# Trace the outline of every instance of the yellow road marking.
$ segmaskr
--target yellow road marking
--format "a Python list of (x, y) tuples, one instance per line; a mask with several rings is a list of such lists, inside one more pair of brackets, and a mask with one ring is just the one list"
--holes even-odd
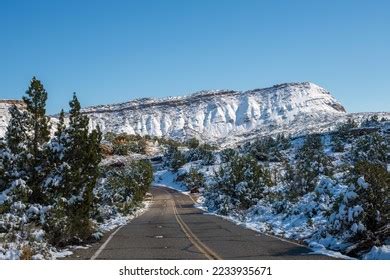
[(176, 206), (176, 202), (172, 194), (167, 191), (168, 190), (162, 189), (164, 191), (170, 195), (173, 199), (172, 206), (175, 217), (179, 225), (191, 243), (203, 254), (209, 259), (212, 260), (221, 260), (222, 258), (216, 253), (207, 246), (197, 237), (183, 220), (180, 216), (177, 210)]

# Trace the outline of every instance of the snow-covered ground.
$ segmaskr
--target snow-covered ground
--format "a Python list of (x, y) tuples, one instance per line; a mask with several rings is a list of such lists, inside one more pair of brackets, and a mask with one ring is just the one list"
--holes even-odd
[(380, 247), (378, 247), (374, 246), (369, 253), (368, 253), (362, 258), (365, 260), (390, 260), (390, 245), (384, 245)]
[(181, 183), (176, 181), (176, 177), (177, 175), (171, 171), (167, 170), (160, 170), (154, 172), (154, 180), (153, 185), (157, 187), (161, 186), (162, 187), (172, 188), (181, 192), (188, 192), (188, 190), (185, 185)]

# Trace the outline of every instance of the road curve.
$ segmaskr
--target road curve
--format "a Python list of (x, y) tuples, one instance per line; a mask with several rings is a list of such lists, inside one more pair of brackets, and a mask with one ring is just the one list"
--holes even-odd
[(258, 260), (275, 259), (285, 260), (292, 259), (302, 260), (323, 259), (332, 259), (326, 256), (310, 254), (311, 250), (304, 246), (269, 236), (261, 234), (234, 224), (228, 221), (212, 215), (208, 215), (193, 206), (194, 202), (190, 197), (171, 189), (162, 187), (156, 187), (151, 190), (153, 197), (153, 203), (145, 213), (124, 226), (116, 230), (99, 242), (86, 249), (76, 250), (70, 259), (126, 260), (139, 259), (143, 260), (154, 259), (166, 259), (170, 260), (181, 259), (187, 260), (192, 259), (254, 259)]

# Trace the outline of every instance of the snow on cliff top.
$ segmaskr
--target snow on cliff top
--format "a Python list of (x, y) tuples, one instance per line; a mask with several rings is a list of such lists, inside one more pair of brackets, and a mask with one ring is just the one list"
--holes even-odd
[(156, 99), (139, 99), (119, 104), (89, 107), (82, 110), (91, 118), (91, 125), (99, 125), (104, 132), (124, 133), (170, 137), (177, 139), (185, 139), (196, 137), (205, 141), (217, 143), (240, 140), (240, 138), (257, 135), (259, 131), (269, 134), (275, 132), (295, 133), (297, 129), (301, 130), (306, 127), (315, 127), (322, 121), (332, 122), (338, 117), (346, 113), (344, 107), (326, 90), (312, 83), (305, 82), (282, 84), (267, 88), (244, 91), (222, 90), (201, 91), (187, 96)]

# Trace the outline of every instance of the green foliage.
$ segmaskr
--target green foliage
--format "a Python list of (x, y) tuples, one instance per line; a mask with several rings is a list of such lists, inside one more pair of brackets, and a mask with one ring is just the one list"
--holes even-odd
[(337, 138), (341, 141), (346, 141), (350, 139), (352, 135), (351, 132), (351, 130), (358, 127), (357, 123), (352, 119), (348, 119), (347, 122), (343, 123), (338, 125), (336, 129), (336, 134), (335, 138)]
[(12, 180), (13, 174), (17, 174), (17, 177), (23, 179), (27, 184), (32, 192), (28, 199), (30, 203), (44, 203), (46, 198), (44, 192), (41, 188), (42, 184), (48, 173), (49, 165), (48, 167), (47, 156), (43, 147), (47, 144), (50, 138), (50, 130), (49, 119), (46, 115), (46, 109), (47, 93), (40, 81), (33, 77), (25, 96), (23, 98), (25, 108), (21, 110), (15, 105), (10, 108), (11, 119), (7, 128), (6, 139), (7, 147), (13, 155), (13, 162), (7, 168), (7, 174), (10, 175), (8, 184)]
[(198, 148), (199, 144), (200, 144), (198, 139), (194, 138), (189, 139), (186, 143), (186, 144), (190, 149), (194, 149)]
[(118, 135), (111, 133), (107, 133), (105, 137), (106, 140), (111, 142), (113, 146), (113, 154), (125, 156), (131, 153), (135, 153), (146, 154), (147, 146), (147, 141), (150, 141), (150, 137), (143, 136), (137, 135), (131, 135), (123, 133)]
[(237, 156), (237, 152), (233, 149), (229, 148), (224, 150), (220, 153), (220, 155), (222, 163), (226, 163), (230, 161), (235, 157)]
[(46, 115), (46, 109), (47, 93), (40, 81), (33, 77), (29, 87), (23, 100), (26, 105), (28, 130), (27, 145), (28, 154), (26, 170), (28, 174), (27, 183), (32, 188), (32, 193), (30, 197), (30, 203), (41, 203), (45, 201), (44, 192), (40, 187), (41, 187), (43, 181), (47, 175), (47, 157), (42, 147), (50, 140), (50, 126), (49, 119)]
[(69, 235), (76, 239), (85, 240), (92, 231), (90, 220), (90, 215), (92, 204), (93, 192), (99, 173), (98, 165), (101, 160), (100, 146), (101, 134), (99, 128), (89, 133), (88, 129), (89, 119), (80, 112), (81, 106), (75, 94), (70, 104), (70, 118), (69, 128), (67, 128), (68, 140), (65, 147), (66, 151), (65, 156), (65, 160), (69, 166), (69, 170), (64, 179), (64, 196), (68, 199), (67, 215), (70, 219), (69, 231)]
[(257, 160), (262, 161), (281, 161), (283, 158), (281, 151), (290, 148), (290, 141), (282, 135), (278, 135), (276, 139), (269, 137), (265, 137), (261, 139), (256, 140), (255, 142), (250, 145), (249, 151), (252, 155), (256, 157)]
[(374, 163), (380, 164), (385, 167), (389, 161), (390, 146), (388, 141), (383, 136), (376, 132), (374, 133), (360, 137), (353, 146), (351, 152), (351, 157), (354, 162), (363, 161), (368, 161)]
[(343, 193), (338, 201), (335, 205), (333, 212), (330, 216), (330, 221), (328, 226), (331, 234), (340, 235), (345, 239), (355, 244), (346, 250), (346, 253), (356, 257), (360, 253), (368, 250), (373, 246), (380, 246), (384, 244), (390, 233), (389, 225), (390, 221), (390, 174), (382, 165), (365, 161), (360, 161), (354, 166), (350, 172), (349, 180), (349, 186), (346, 192)]
[(193, 168), (192, 168), (186, 176), (185, 175), (184, 181), (188, 189), (192, 191), (193, 192), (198, 192), (200, 188), (203, 188), (205, 183), (205, 179), (202, 173), (201, 173), (197, 170)]
[(51, 236), (50, 242), (56, 245), (63, 245), (73, 243), (79, 243), (89, 239), (93, 231), (93, 225), (91, 221), (91, 213), (93, 205), (93, 191), (96, 185), (97, 180), (100, 174), (98, 166), (101, 160), (100, 142), (102, 137), (99, 127), (89, 132), (89, 119), (80, 112), (81, 106), (75, 94), (70, 104), (69, 127), (64, 127), (63, 114), (61, 114), (55, 137), (52, 142), (53, 146), (51, 150), (53, 170), (50, 177), (55, 179), (47, 180), (46, 186), (50, 200), (55, 206), (48, 219), (50, 228), (48, 229)]
[(334, 152), (340, 153), (344, 152), (345, 145), (342, 139), (339, 135), (334, 135), (332, 138), (332, 147)]
[(201, 160), (204, 165), (209, 165), (214, 163), (213, 147), (209, 145), (205, 144), (201, 144), (196, 147), (197, 148), (192, 148), (186, 153), (185, 157), (187, 162), (191, 162)]
[(145, 160), (133, 161), (121, 167), (109, 167), (104, 171), (104, 175), (107, 179), (107, 183), (103, 187), (104, 191), (100, 194), (99, 188), (97, 192), (97, 204), (106, 205), (109, 207), (114, 207), (124, 214), (129, 214), (141, 202), (148, 191), (153, 181), (153, 171), (151, 163)]
[(263, 193), (266, 187), (272, 186), (272, 183), (269, 170), (259, 165), (254, 157), (250, 156), (235, 156), (232, 160), (223, 166), (215, 176), (215, 188), (226, 196), (232, 199), (232, 204), (239, 209), (247, 209), (253, 205), (264, 196)]
[(176, 150), (172, 153), (171, 157), (170, 166), (174, 171), (176, 171), (180, 168), (186, 163), (187, 163), (186, 160), (185, 156), (178, 150)]
[(290, 191), (298, 196), (303, 195), (314, 190), (316, 184), (320, 175), (330, 175), (331, 171), (331, 162), (328, 156), (324, 153), (322, 141), (320, 135), (313, 134), (307, 136), (303, 146), (299, 149), (294, 169), (290, 166), (286, 173), (290, 172), (295, 173), (293, 181), (293, 184), (290, 185)]
[(111, 132), (107, 132), (104, 136), (103, 138), (104, 140), (109, 142), (112, 143), (113, 143), (117, 135), (115, 133)]
[(165, 162), (166, 166), (174, 170), (174, 171), (178, 171), (183, 165), (187, 163), (187, 160), (184, 154), (180, 151), (176, 145), (170, 145), (167, 150), (165, 154)]
[(130, 145), (128, 144), (117, 143), (113, 144), (113, 152), (115, 155), (119, 155), (124, 156), (128, 155), (130, 151)]
[(374, 234), (390, 223), (390, 174), (382, 165), (363, 161), (356, 164), (352, 172), (354, 178), (353, 181), (356, 182), (361, 178), (369, 185), (365, 186), (361, 186), (356, 190), (364, 210), (363, 221), (367, 231)]

